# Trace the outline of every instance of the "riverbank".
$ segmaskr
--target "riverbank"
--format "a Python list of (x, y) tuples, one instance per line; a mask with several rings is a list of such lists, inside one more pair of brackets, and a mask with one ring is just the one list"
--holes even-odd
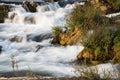
[[(33, 12), (28, 12), (21, 6), (23, 5), (14, 5), (14, 8), (10, 9), (11, 10), (7, 12), (8, 17), (2, 18), (2, 22), (4, 19), (4, 22), (0, 24), (0, 45), (2, 48), (1, 54), (0, 56), (0, 80), (95, 80), (100, 80), (100, 76), (102, 78), (106, 77), (107, 73), (107, 77), (114, 78), (118, 78), (119, 70), (119, 66), (111, 63), (101, 64), (101, 61), (99, 65), (90, 67), (85, 65), (81, 67), (82, 64), (74, 64), (73, 62), (77, 60), (77, 55), (82, 51), (84, 47), (79, 44), (81, 40), (75, 41), (77, 37), (81, 36), (80, 32), (84, 30), (80, 30), (82, 29), (90, 29), (92, 25), (93, 26), (96, 27), (95, 32), (97, 28), (99, 30), (98, 25), (103, 23), (103, 21), (106, 22), (104, 27), (112, 26), (111, 24), (107, 25), (107, 20), (111, 22), (114, 24), (117, 17), (117, 24), (119, 24), (119, 19), (117, 16), (114, 20), (111, 18), (103, 17), (101, 18), (102, 15), (99, 16), (97, 11), (91, 9), (93, 9), (94, 8), (87, 6), (88, 11), (87, 12), (85, 5), (84, 8), (81, 6), (82, 10), (83, 10), (82, 16), (74, 17), (73, 16), (73, 20), (76, 20), (76, 21), (69, 21), (74, 25), (71, 25), (71, 30), (66, 30), (70, 28), (64, 28), (64, 26), (66, 22), (66, 16), (69, 15), (75, 6), (75, 4), (69, 4), (64, 7), (61, 7), (58, 3), (52, 4), (54, 3), (50, 3), (46, 5), (39, 5), (37, 8), (38, 12), (32, 13)], [(51, 40), (53, 39), (52, 33), (53, 27), (57, 27), (55, 26), (63, 28), (62, 29), (64, 34), (61, 34), (61, 38), (55, 37), (58, 39), (64, 40), (64, 36), (68, 39), (64, 41), (66, 42), (71, 40), (72, 44), (65, 43), (65, 47), (57, 44), (51, 44)], [(91, 62), (95, 62), (102, 59), (98, 59), (100, 55), (96, 54), (96, 58), (89, 59), (89, 55), (86, 58), (82, 55), (82, 58), (88, 59), (88, 63), (91, 59)], [(94, 54), (94, 52), (98, 52), (99, 50), (109, 52), (107, 48), (107, 47), (100, 48), (95, 46), (96, 51), (91, 52), (90, 54)], [(92, 44), (97, 40), (100, 40), (97, 42), (104, 41), (101, 38), (95, 38)], [(81, 25), (76, 23), (77, 20), (81, 22), (77, 22), (83, 24), (83, 19), (84, 21), (84, 25), (82, 26)], [(114, 42), (119, 43), (119, 41), (116, 36), (114, 40)], [(78, 62), (83, 62), (87, 61), (80, 58)], [(42, 73), (37, 75), (33, 73), (36, 71)], [(109, 41), (109, 36), (106, 38), (103, 37), (104, 39)], [(27, 71), (24, 73), (18, 71), (25, 70)], [(93, 41), (93, 35), (92, 37), (90, 36), (92, 39), (89, 39), (89, 41)], [(107, 31), (103, 27), (102, 31), (106, 32)], [(111, 58), (109, 61), (107, 58), (107, 60), (103, 62), (110, 62)], [(113, 45), (109, 47), (112, 51)], [(84, 73), (85, 77), (79, 77), (84, 75), (80, 73)], [(9, 75), (1, 74), (2, 73), (3, 73), (5, 72)], [(120, 59), (115, 57), (113, 60)], [(116, 52), (119, 47), (115, 48)], [(86, 17), (83, 16), (87, 14), (88, 16)], [(97, 79), (96, 78), (96, 70), (97, 72)], [(76, 9), (76, 11), (80, 11), (81, 9), (79, 10)], [(45, 77), (47, 76), (53, 76), (51, 77)], [(104, 79), (107, 80), (112, 80), (110, 79)], [(106, 18), (102, 20), (101, 21), (102, 18)], [(116, 32), (118, 36), (119, 33)], [(80, 29), (79, 28), (81, 27), (84, 27)], [(89, 54), (90, 50), (87, 53)], [(95, 16), (92, 14), (96, 14)], [(74, 77), (74, 76), (78, 76), (78, 77)], [(74, 22), (77, 24), (72, 23)], [(100, 33), (98, 36), (101, 35)], [(77, 74), (75, 73), (80, 72)], [(63, 43), (63, 41), (60, 42)], [(1, 11), (3, 10), (2, 8)], [(92, 12), (94, 13), (89, 13)], [(118, 38), (119, 40), (119, 35)], [(114, 46), (115, 47), (118, 45)], [(22, 75), (17, 75), (20, 74)]]
[(92, 79), (82, 78), (77, 77), (67, 78), (57, 78), (47, 77), (43, 77), (40, 76), (36, 77), (13, 77), (9, 78), (1, 77), (0, 80), (94, 80), (96, 79)]

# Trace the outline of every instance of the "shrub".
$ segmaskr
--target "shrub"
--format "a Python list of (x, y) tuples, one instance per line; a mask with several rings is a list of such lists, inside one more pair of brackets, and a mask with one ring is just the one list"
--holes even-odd
[(54, 36), (58, 36), (60, 32), (61, 33), (62, 32), (62, 28), (58, 26), (54, 27), (53, 26), (52, 33)]
[(99, 25), (106, 24), (108, 23), (107, 18), (105, 21), (104, 19), (106, 18), (103, 18), (102, 14), (99, 7), (96, 7), (96, 5), (87, 4), (83, 5), (82, 6), (80, 5), (76, 5), (72, 12), (71, 13), (67, 18), (67, 26), (71, 28), (72, 29), (77, 26), (78, 27), (83, 31), (83, 30), (88, 31), (89, 29), (93, 29), (99, 26)]
[(118, 11), (119, 9), (120, 11), (120, 0), (107, 0), (109, 4), (111, 4), (113, 8), (114, 9)]
[(115, 36), (113, 42), (114, 43), (113, 48), (113, 49), (116, 54), (113, 59), (113, 62), (117, 62), (120, 63), (120, 27), (117, 31), (116, 29)]
[(53, 37), (53, 39), (51, 43), (56, 44), (56, 43), (59, 44), (59, 34), (62, 33), (62, 28), (58, 26), (54, 27), (53, 27), (52, 31)]
[[(117, 29), (113, 28), (100, 28), (98, 29), (97, 29), (92, 33), (88, 36), (88, 34), (85, 38), (85, 36), (83, 37), (81, 42), (85, 48), (87, 52), (88, 51), (90, 52), (95, 56), (94, 60), (102, 61), (103, 62), (114, 59), (119, 59), (117, 58), (120, 53), (120, 48), (119, 50), (120, 46), (120, 30), (118, 27)], [(117, 56), (117, 57), (114, 56), (118, 55)], [(120, 59), (120, 56), (119, 57)]]
[[(95, 6), (97, 5), (92, 5), (88, 3), (84, 5), (77, 5), (79, 4), (75, 5), (75, 6), (73, 10), (67, 17), (66, 21), (67, 21), (66, 25), (67, 27), (65, 32), (63, 33), (69, 37), (73, 37), (68, 34), (70, 34), (74, 33), (75, 27), (77, 30), (77, 27), (79, 31), (78, 32), (82, 33), (79, 35), (83, 36), (81, 35), (84, 35), (85, 32), (85, 35), (87, 31), (95, 29), (101, 26), (102, 25), (108, 25), (109, 23), (109, 19), (105, 17), (103, 17), (99, 7)], [(60, 28), (55, 27), (53, 30), (53, 35), (54, 33), (56, 39), (56, 36), (58, 40), (59, 36), (59, 33), (61, 33), (61, 32)], [(74, 39), (76, 40), (80, 39), (78, 38)], [(76, 37), (80, 37), (80, 36), (76, 36)], [(53, 39), (55, 40), (57, 40), (55, 39)], [(59, 43), (59, 40), (58, 41)]]

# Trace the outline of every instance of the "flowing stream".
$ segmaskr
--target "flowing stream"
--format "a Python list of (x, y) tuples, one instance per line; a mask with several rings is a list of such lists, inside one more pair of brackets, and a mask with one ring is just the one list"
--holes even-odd
[[(84, 48), (80, 46), (67, 46), (65, 47), (61, 46), (57, 46), (50, 44), (51, 39), (52, 41), (52, 36), (51, 31), (52, 33), (52, 27), (57, 26), (61, 26), (65, 25), (65, 18), (66, 14), (70, 13), (71, 9), (72, 9), (72, 5), (68, 5), (64, 8), (62, 8), (56, 3), (49, 3), (49, 4), (37, 7), (37, 11), (36, 13), (26, 12), (24, 8), (20, 5), (16, 5), (12, 4), (12, 6), (14, 6), (9, 13), (8, 17), (9, 18), (5, 19), (5, 23), (1, 24), (0, 25), (0, 44), (3, 48), (2, 47), (2, 52), (0, 56), (0, 72), (8, 72), (12, 71), (12, 64), (11, 57), (13, 57), (16, 62), (15, 65), (17, 64), (18, 66), (18, 70), (28, 70), (30, 66), (30, 68), (31, 70), (37, 72), (41, 72), (45, 74), (61, 77), (62, 76), (71, 76), (75, 75), (73, 71), (74, 71), (74, 69), (71, 63), (72, 61), (76, 60), (76, 57), (79, 52)], [(17, 37), (17, 41), (14, 41), (14, 37), (16, 39)], [(39, 49), (39, 50), (36, 49), (40, 48)]]
[[(33, 13), (29, 12), (27, 12), (21, 5), (9, 4), (13, 6), (13, 7), (9, 13), (7, 19), (5, 19), (5, 23), (1, 23), (0, 26), (0, 44), (2, 47), (2, 52), (0, 56), (0, 73), (2, 73), (13, 72), (12, 63), (13, 59), (15, 62), (15, 64), (13, 64), (18, 66), (16, 67), (15, 65), (14, 69), (20, 71), (24, 71), (29, 69), (34, 72), (42, 73), (46, 76), (50, 75), (56, 77), (75, 76), (76, 76), (74, 64), (71, 62), (73, 62), (77, 59), (77, 55), (83, 48), (82, 46), (76, 45), (69, 46), (69, 45), (64, 47), (64, 46), (53, 45), (50, 43), (52, 39), (52, 28), (56, 26), (64, 26), (66, 22), (65, 20), (66, 16), (67, 15), (71, 12), (74, 6), (74, 4), (69, 4), (64, 7), (60, 7), (57, 2), (54, 3), (50, 3), (45, 5), (37, 6), (37, 12)], [(103, 65), (104, 67), (105, 69), (108, 68), (113, 70), (113, 65), (114, 67), (117, 65), (105, 64)], [(101, 67), (102, 65), (99, 65)]]

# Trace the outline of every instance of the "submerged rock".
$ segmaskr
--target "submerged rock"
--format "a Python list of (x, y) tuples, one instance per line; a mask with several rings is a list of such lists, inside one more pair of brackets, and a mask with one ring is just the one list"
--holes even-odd
[(27, 35), (27, 39), (28, 41), (32, 40), (33, 41), (40, 42), (46, 39), (52, 38), (52, 34), (48, 33), (46, 34), (31, 34)]
[(46, 2), (55, 2), (60, 0), (43, 0)]
[(72, 4), (76, 1), (74, 0), (59, 0), (58, 3), (61, 7), (63, 7), (68, 4)]
[(34, 17), (32, 16), (27, 16), (24, 18), (24, 22), (27, 24), (35, 24), (36, 23)]
[(23, 38), (24, 37), (19, 36), (15, 36), (11, 38), (10, 37), (9, 41), (14, 42), (22, 42)]
[(35, 52), (37, 52), (42, 48), (44, 47), (42, 45), (38, 45), (34, 47), (36, 48)]
[(76, 2), (86, 2), (86, 0), (58, 0), (58, 4), (62, 7), (66, 6), (68, 4), (72, 4)]

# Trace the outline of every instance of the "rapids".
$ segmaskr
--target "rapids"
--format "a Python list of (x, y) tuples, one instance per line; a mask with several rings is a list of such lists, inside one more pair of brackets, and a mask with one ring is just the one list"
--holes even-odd
[[(0, 44), (2, 47), (2, 52), (0, 56), (0, 72), (3, 73), (12, 72), (12, 64), (11, 57), (14, 56), (13, 58), (16, 61), (15, 66), (17, 63), (19, 72), (20, 71), (29, 69), (29, 66), (33, 72), (39, 72), (37, 73), (44, 72), (44, 74), (61, 77), (64, 76), (75, 76), (74, 69), (71, 63), (72, 61), (76, 60), (76, 57), (79, 52), (84, 48), (80, 46), (65, 46), (67, 47), (59, 46), (55, 46), (49, 43), (52, 39), (51, 30), (52, 32), (52, 27), (57, 26), (64, 26), (66, 22), (65, 21), (65, 17), (69, 12), (70, 14), (73, 5), (68, 5), (64, 8), (61, 7), (57, 4), (59, 3), (49, 3), (48, 5), (44, 5), (40, 6), (37, 7), (37, 12), (35, 13), (26, 12), (24, 8), (20, 5), (11, 4), (13, 7), (9, 13), (7, 19), (5, 19), (5, 23), (0, 24)], [(16, 40), (17, 37), (17, 42)], [(39, 46), (39, 50), (38, 48)]]
[[(0, 74), (2, 73), (13, 72), (12, 65), (12, 61), (15, 61), (15, 64), (13, 64), (18, 66), (13, 68), (16, 70), (21, 71), (22, 71), (30, 70), (34, 72), (43, 73), (45, 77), (46, 76), (51, 75), (49, 76), (60, 77), (71, 76), (75, 76), (77, 75), (75, 71), (76, 71), (75, 66), (76, 65), (72, 63), (77, 59), (77, 55), (83, 48), (83, 47), (78, 45), (74, 45), (70, 46), (70, 45), (64, 47), (64, 46), (53, 45), (49, 42), (52, 40), (52, 28), (56, 26), (64, 26), (66, 23), (65, 19), (67, 15), (71, 12), (75, 4), (68, 4), (64, 7), (60, 7), (57, 2), (53, 3), (49, 3), (45, 5), (41, 5), (37, 6), (37, 12), (33, 13), (29, 12), (27, 12), (21, 5), (9, 4), (13, 6), (11, 9), (11, 10), (8, 15), (8, 18), (5, 19), (5, 22), (0, 24), (0, 46), (2, 46), (2, 52), (0, 56)], [(106, 67), (103, 67), (105, 71), (107, 67), (110, 69), (109, 71), (116, 69), (116, 65), (106, 64), (102, 65)], [(102, 71), (101, 68), (102, 64), (97, 66), (100, 68), (100, 72)], [(102, 74), (101, 72), (100, 75)]]

